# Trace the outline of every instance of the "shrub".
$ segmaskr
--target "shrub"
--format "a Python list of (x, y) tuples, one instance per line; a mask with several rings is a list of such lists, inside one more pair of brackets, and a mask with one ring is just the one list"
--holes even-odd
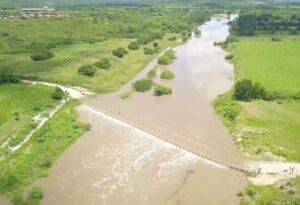
[(252, 197), (256, 195), (256, 190), (255, 192), (254, 188), (248, 186), (248, 187), (245, 188), (245, 194), (249, 196), (250, 197)]
[(46, 168), (50, 168), (52, 165), (52, 160), (50, 156), (51, 155), (45, 155), (41, 160), (39, 164), (40, 166)]
[(96, 69), (91, 65), (82, 65), (78, 70), (78, 74), (87, 76), (91, 77), (95, 75)]
[(155, 48), (159, 47), (159, 43), (157, 42), (153, 42), (153, 47)]
[(160, 76), (161, 79), (167, 79), (168, 80), (176, 78), (175, 77), (175, 76), (172, 72), (167, 70), (168, 71), (163, 71)]
[(154, 91), (154, 93), (158, 96), (171, 94), (172, 93), (172, 89), (168, 87), (160, 85), (156, 85), (158, 86), (155, 86)]
[(54, 57), (54, 54), (49, 50), (41, 50), (37, 51), (33, 51), (35, 52), (31, 54), (31, 59), (35, 61), (43, 61)]
[(151, 89), (153, 83), (152, 80), (148, 79), (144, 79), (136, 81), (133, 85), (135, 90), (138, 92), (143, 92), (147, 91)]
[(122, 47), (120, 47), (114, 50), (113, 51), (113, 55), (114, 55), (120, 58), (124, 57), (124, 55), (126, 55), (128, 53), (126, 49)]
[(171, 37), (169, 39), (170, 41), (174, 41), (178, 38), (175, 36)]
[(108, 70), (111, 66), (110, 60), (107, 58), (102, 58), (102, 59), (94, 64), (94, 66), (101, 69), (105, 69)]
[(187, 42), (188, 41), (190, 37), (186, 35), (183, 35), (182, 37), (182, 41), (185, 42)]
[(63, 90), (59, 87), (56, 87), (54, 91), (51, 96), (53, 99), (57, 100), (61, 100), (63, 98), (64, 94)]
[(33, 187), (28, 193), (27, 197), (27, 201), (39, 201), (43, 198), (44, 194), (42, 189), (39, 187)]
[(85, 129), (86, 131), (90, 131), (92, 126), (90, 125), (92, 124), (86, 123), (85, 125)]
[(132, 42), (128, 45), (128, 47), (131, 51), (132, 50), (138, 50), (139, 48), (139, 43), (136, 41)]
[(151, 70), (147, 73), (147, 78), (149, 79), (153, 79), (156, 75), (156, 71), (157, 71), (155, 68)]
[(155, 52), (156, 51), (150, 48), (145, 47), (144, 50), (144, 54), (147, 55), (153, 55)]
[(0, 84), (7, 83), (18, 83), (20, 82), (20, 78), (22, 78), (17, 74), (12, 73), (10, 70), (3, 70), (1, 71), (0, 72)]
[(299, 32), (295, 29), (291, 29), (290, 32), (291, 35), (297, 35), (298, 33)]
[(201, 30), (198, 28), (197, 27), (194, 31), (194, 32), (196, 36), (200, 36), (201, 34)]
[(131, 98), (132, 94), (132, 93), (133, 92), (130, 91), (126, 92), (121, 95), (121, 99), (126, 100), (130, 98)]
[(247, 79), (242, 79), (244, 80), (239, 81), (235, 84), (234, 91), (234, 95), (235, 99), (244, 101), (248, 101), (252, 99), (266, 99), (267, 94), (266, 93), (265, 89), (258, 83), (253, 84), (252, 81)]
[(170, 51), (165, 52), (165, 54), (164, 54), (158, 58), (158, 63), (163, 65), (167, 65), (172, 63), (176, 58), (175, 54), (173, 50), (168, 50)]
[(216, 111), (217, 114), (221, 115), (224, 119), (228, 119), (229, 120), (228, 122), (235, 120), (235, 119), (239, 114), (241, 112), (242, 108), (239, 103), (231, 99), (232, 98), (228, 95), (222, 95), (221, 97), (220, 95), (214, 103), (214, 107)]
[(270, 39), (272, 40), (271, 41), (279, 42), (283, 40), (282, 39), (274, 37)]
[(229, 54), (224, 57), (226, 58), (224, 59), (229, 60), (233, 59), (233, 55), (231, 54)]

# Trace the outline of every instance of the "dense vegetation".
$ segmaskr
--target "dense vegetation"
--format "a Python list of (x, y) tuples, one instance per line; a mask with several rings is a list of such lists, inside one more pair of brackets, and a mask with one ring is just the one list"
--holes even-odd
[(33, 51), (37, 48), (54, 48), (61, 45), (70, 45), (76, 43), (93, 43), (115, 38), (133, 38), (138, 39), (139, 44), (145, 44), (156, 39), (161, 39), (167, 33), (184, 33), (192, 29), (193, 25), (198, 25), (209, 17), (209, 13), (202, 8), (188, 8), (172, 7), (168, 8), (160, 7), (132, 7), (101, 7), (89, 10), (85, 9), (81, 11), (67, 12), (66, 15), (71, 17), (43, 18), (19, 20), (12, 20), (0, 21), (0, 53), (20, 53)]
[(172, 89), (168, 87), (161, 85), (156, 85), (154, 89), (154, 91), (155, 95), (159, 96), (171, 94), (172, 93)]
[(134, 89), (138, 92), (143, 92), (147, 91), (151, 89), (153, 83), (151, 79), (144, 79), (136, 81), (133, 85)]
[(78, 70), (78, 74), (90, 77), (93, 77), (95, 75), (96, 71), (95, 67), (91, 66), (93, 65), (88, 65), (88, 64), (86, 65), (82, 65)]
[(158, 58), (158, 63), (162, 65), (168, 65), (172, 63), (176, 58), (175, 54), (173, 50), (169, 50), (167, 51), (163, 54), (163, 55)]
[(296, 35), (300, 32), (300, 18), (299, 9), (295, 8), (287, 9), (283, 7), (268, 7), (266, 8), (243, 11), (242, 13), (233, 25), (232, 30), (237, 32), (240, 35), (248, 36), (252, 36), (256, 34), (278, 34), (283, 33), (287, 34)]
[(47, 50), (41, 50), (37, 51), (34, 51), (31, 55), (31, 59), (35, 61), (43, 61), (54, 57), (54, 55), (51, 51)]
[[(85, 8), (79, 7), (71, 11), (63, 11), (61, 17), (8, 20), (0, 20), (0, 70), (8, 69), (25, 78), (58, 83), (74, 86), (82, 86), (95, 92), (102, 93), (115, 91), (130, 80), (165, 48), (174, 46), (181, 43), (173, 39), (180, 39), (183, 34), (192, 30), (195, 25), (199, 25), (210, 16), (210, 12), (200, 7), (182, 8), (178, 5), (170, 7), (149, 6), (131, 7), (109, 7)], [(52, 52), (51, 58), (45, 57), (43, 51)], [(94, 65), (88, 67), (83, 65)]]
[(176, 78), (175, 77), (175, 76), (171, 71), (167, 70), (165, 71), (163, 71), (160, 76), (162, 80), (163, 79), (167, 79), (168, 80)]

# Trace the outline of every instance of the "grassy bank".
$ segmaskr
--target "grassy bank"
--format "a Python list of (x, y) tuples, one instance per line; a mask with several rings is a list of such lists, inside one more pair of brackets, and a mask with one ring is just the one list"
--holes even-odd
[[(234, 100), (231, 93), (219, 97), (215, 104), (216, 112), (221, 115), (225, 124), (233, 135), (236, 143), (239, 149), (246, 157), (267, 160), (279, 158), (299, 162), (300, 160), (300, 141), (299, 137), (300, 127), (300, 101), (288, 97), (284, 97), (279, 100), (274, 101), (254, 100), (250, 102), (243, 102)], [(279, 42), (270, 41), (270, 38), (258, 39), (254, 38), (244, 39), (237, 42), (229, 43), (227, 50), (234, 56), (232, 61), (234, 65), (236, 76), (236, 80), (245, 79), (250, 79), (254, 82), (258, 82), (269, 92), (276, 92), (283, 96), (297, 96), (300, 91), (300, 73), (299, 69), (300, 63), (298, 59), (300, 47), (300, 41), (296, 40), (284, 39)]]
[(75, 101), (71, 101), (66, 105), (47, 122), (44, 127), (34, 134), (30, 141), (15, 153), (11, 153), (1, 158), (0, 165), (0, 195), (5, 194), (12, 196), (18, 195), (22, 192), (22, 188), (32, 182), (39, 177), (45, 176), (47, 171), (52, 165), (55, 160), (71, 145), (82, 135), (85, 129), (84, 125), (77, 121), (77, 115), (74, 108), (78, 103)]
[[(130, 50), (128, 54), (121, 58), (112, 55), (113, 50), (119, 47), (127, 48), (127, 45), (133, 40), (127, 39), (121, 40), (108, 40), (104, 42), (92, 44), (76, 44), (69, 46), (64, 46), (53, 49), (55, 56), (54, 58), (44, 61), (33, 61), (30, 57), (30, 53), (22, 54), (6, 54), (0, 55), (0, 60), (1, 62), (0, 69), (9, 69), (28, 77), (33, 77), (37, 76), (39, 80), (59, 83), (72, 86), (81, 86), (98, 93), (105, 93), (115, 91), (130, 80), (146, 66), (148, 62), (152, 60), (157, 54), (151, 55), (145, 55), (142, 47), (150, 47), (151, 44), (143, 46), (137, 50)], [(101, 69), (97, 69), (95, 76), (93, 77), (82, 76), (77, 73), (79, 67), (85, 64), (94, 64), (102, 58), (109, 58), (111, 62), (111, 66), (109, 70)], [(167, 35), (164, 39), (158, 41), (161, 48), (160, 51), (167, 47), (176, 45), (179, 42), (168, 40), (171, 35)]]
[(7, 146), (1, 146), (0, 151), (0, 157), (3, 157), (8, 150), (8, 146), (12, 147), (18, 144), (23, 141), (26, 135), (37, 126), (37, 122), (32, 118), (39, 114), (46, 114), (47, 111), (53, 109), (60, 102), (55, 100), (51, 96), (55, 89), (44, 86), (33, 86), (22, 84), (9, 84), (5, 85), (1, 85), (0, 88), (0, 145), (4, 145), (7, 140)]
[(262, 186), (248, 185), (244, 190), (238, 193), (238, 195), (241, 199), (241, 205), (249, 205), (256, 204), (254, 205), (276, 204), (288, 205), (299, 204), (300, 202), (300, 197), (299, 199), (300, 191), (300, 177), (297, 177), (286, 182), (282, 182), (276, 186), (268, 186), (270, 185)]
[(300, 92), (300, 80), (299, 82), (300, 73), (299, 69), (300, 65), (299, 56), (300, 44), (300, 40), (284, 39), (282, 41), (278, 42), (271, 41), (270, 38), (245, 38), (236, 43), (230, 43), (228, 50), (234, 55), (233, 62), (237, 80), (246, 78), (262, 84), (267, 90), (272, 91), (289, 94), (295, 94)]

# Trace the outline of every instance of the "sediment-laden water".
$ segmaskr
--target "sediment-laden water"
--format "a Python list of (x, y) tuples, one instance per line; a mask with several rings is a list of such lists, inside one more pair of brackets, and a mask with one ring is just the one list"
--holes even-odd
[(175, 73), (176, 78), (170, 82), (161, 81), (173, 88), (173, 94), (169, 96), (155, 97), (152, 92), (135, 94), (132, 99), (125, 101), (119, 98), (118, 94), (82, 99), (83, 104), (77, 108), (80, 118), (83, 122), (91, 124), (91, 129), (72, 146), (57, 162), (51, 170), (48, 177), (37, 182), (46, 191), (42, 204), (129, 204), (185, 204), (190, 205), (197, 204), (238, 204), (236, 194), (246, 183), (245, 177), (240, 173), (229, 169), (219, 164), (203, 159), (204, 155), (226, 162), (239, 164), (241, 160), (236, 152), (231, 138), (221, 122), (213, 112), (211, 102), (217, 95), (229, 90), (233, 83), (233, 67), (224, 60), (225, 53), (219, 48), (213, 46), (213, 42), (225, 40), (228, 35), (227, 19), (214, 18), (201, 27), (202, 34), (201, 38), (193, 38), (187, 43), (176, 49), (177, 60), (168, 68)]

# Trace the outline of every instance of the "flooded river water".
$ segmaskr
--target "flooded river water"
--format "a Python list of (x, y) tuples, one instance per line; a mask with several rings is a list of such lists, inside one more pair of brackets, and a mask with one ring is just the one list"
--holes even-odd
[[(236, 194), (246, 183), (246, 178), (242, 173), (226, 168), (225, 164), (241, 165), (242, 161), (235, 149), (232, 139), (214, 112), (211, 103), (218, 95), (229, 90), (233, 84), (233, 67), (224, 60), (225, 53), (220, 48), (213, 46), (213, 42), (225, 40), (228, 35), (227, 19), (214, 18), (201, 27), (202, 34), (200, 38), (193, 38), (183, 45), (176, 49), (177, 60), (167, 68), (176, 74), (176, 78), (170, 82), (157, 80), (172, 87), (173, 91), (172, 95), (160, 97), (154, 96), (152, 92), (134, 94), (131, 100), (121, 100), (119, 94), (125, 91), (130, 85), (125, 86), (119, 93), (82, 99), (82, 105), (77, 108), (80, 118), (83, 122), (91, 124), (91, 130), (85, 133), (57, 162), (51, 170), (48, 177), (37, 182), (46, 191), (42, 204), (72, 205), (77, 204), (91, 205), (96, 204), (163, 204), (184, 204), (188, 205), (211, 204), (239, 204)], [(155, 65), (155, 61), (149, 65)]]

